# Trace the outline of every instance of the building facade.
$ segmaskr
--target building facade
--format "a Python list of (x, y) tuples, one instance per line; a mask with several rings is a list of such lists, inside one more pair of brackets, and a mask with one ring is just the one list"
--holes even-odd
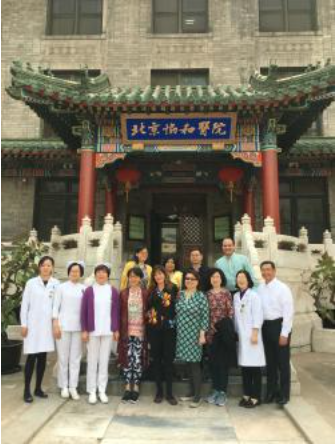
[[(219, 255), (221, 237), (232, 234), (232, 227), (245, 211), (249, 213), (257, 230), (266, 214), (274, 217), (279, 232), (296, 235), (301, 226), (307, 226), (312, 244), (321, 242), (323, 229), (334, 231), (334, 147), (333, 70), (334, 41), (333, 2), (277, 0), (273, 2), (232, 0), (182, 1), (137, 0), (126, 2), (119, 0), (28, 0), (19, 5), (3, 0), (2, 124), (2, 239), (11, 240), (28, 232), (34, 225), (43, 240), (49, 240), (51, 228), (57, 224), (63, 233), (76, 232), (80, 218), (88, 214), (99, 229), (107, 211), (122, 223), (126, 258), (139, 242), (148, 244), (153, 262), (160, 261), (165, 254), (178, 254), (181, 262), (185, 262), (190, 248), (196, 246), (204, 248), (209, 264)], [(122, 126), (123, 116), (137, 114), (158, 119), (168, 113), (173, 118), (230, 116), (234, 119), (235, 139), (202, 141), (191, 138), (185, 143), (171, 137), (155, 142), (138, 139), (126, 142)], [(29, 64), (13, 64), (13, 60), (20, 60)]]

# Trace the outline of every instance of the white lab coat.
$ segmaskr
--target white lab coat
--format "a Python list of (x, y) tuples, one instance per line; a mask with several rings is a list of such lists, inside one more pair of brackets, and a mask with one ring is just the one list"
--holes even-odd
[[(238, 345), (238, 365), (246, 367), (261, 367), (266, 365), (261, 329), (263, 322), (263, 314), (261, 300), (260, 296), (256, 292), (251, 289), (248, 289), (241, 300), (239, 291), (234, 296), (234, 313), (235, 327), (239, 338)], [(259, 328), (258, 340), (258, 344), (252, 344), (251, 341), (252, 332), (253, 328)]]
[(43, 352), (49, 352), (54, 351), (55, 347), (52, 329), (52, 308), (55, 292), (59, 284), (58, 280), (52, 277), (49, 280), (47, 285), (45, 286), (40, 276), (30, 279), (27, 283), (23, 294), (20, 315), (21, 321), (21, 325), (28, 328), (28, 334), (24, 341), (24, 354), (31, 354)]
[(72, 332), (81, 331), (80, 313), (82, 297), (86, 287), (80, 283), (75, 283), (68, 281), (59, 285), (56, 291), (53, 306), (53, 319), (58, 319), (62, 331)]
[(58, 354), (58, 385), (61, 389), (68, 388), (72, 389), (77, 388), (79, 376), (82, 352), (81, 329), (80, 317), (81, 303), (85, 286), (80, 283), (75, 283), (68, 281), (59, 285), (56, 292), (53, 304), (53, 319), (58, 319), (61, 331), (61, 338), (56, 340), (56, 346)]

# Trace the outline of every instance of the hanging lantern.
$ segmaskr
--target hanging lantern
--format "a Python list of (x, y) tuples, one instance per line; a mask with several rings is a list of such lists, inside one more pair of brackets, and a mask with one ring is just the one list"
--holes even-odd
[(123, 184), (125, 188), (126, 196), (126, 200), (128, 203), (128, 195), (133, 185), (137, 183), (140, 180), (141, 174), (137, 169), (130, 167), (124, 167), (119, 169), (118, 169), (116, 173), (116, 177), (117, 181)]
[(218, 177), (221, 182), (225, 183), (230, 193), (230, 202), (232, 202), (233, 198), (233, 193), (235, 185), (235, 183), (239, 181), (243, 177), (244, 173), (244, 171), (240, 168), (232, 166), (227, 166), (229, 167), (222, 168), (218, 173)]

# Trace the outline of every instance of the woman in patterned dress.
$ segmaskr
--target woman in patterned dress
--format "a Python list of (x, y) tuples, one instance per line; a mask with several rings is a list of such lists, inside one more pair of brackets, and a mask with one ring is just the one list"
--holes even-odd
[[(228, 382), (228, 374), (229, 368), (226, 350), (222, 347), (220, 339), (221, 334), (216, 328), (222, 320), (228, 318), (232, 320), (233, 315), (233, 307), (231, 293), (225, 288), (226, 282), (226, 278), (222, 270), (216, 268), (212, 268), (209, 273), (210, 289), (207, 294), (210, 312), (210, 327), (206, 335), (208, 347), (207, 346), (213, 388), (213, 392), (206, 399), (208, 403), (220, 406), (224, 406), (226, 402), (226, 394)], [(234, 325), (232, 321), (232, 329), (234, 329)]]
[(161, 403), (163, 399), (163, 388), (162, 377), (164, 373), (166, 385), (166, 399), (170, 405), (174, 405), (178, 404), (172, 392), (173, 374), (173, 362), (175, 357), (176, 341), (176, 312), (175, 308), (178, 289), (176, 285), (171, 282), (163, 266), (155, 266), (152, 275), (152, 280), (148, 302), (148, 338), (150, 346), (150, 354), (153, 361), (153, 367), (157, 388), (157, 392), (154, 401), (156, 403)]
[(134, 267), (128, 271), (127, 276), (129, 287), (120, 293), (120, 339), (118, 345), (118, 360), (123, 370), (126, 385), (124, 395), (121, 401), (126, 402), (136, 403), (139, 397), (139, 390), (140, 382), (143, 370), (147, 363), (147, 347), (145, 326), (147, 313), (147, 303), (148, 291), (141, 286), (141, 280), (143, 276), (142, 270), (138, 267)]
[(180, 398), (181, 401), (191, 401), (190, 407), (195, 408), (201, 406), (201, 390), (202, 376), (200, 364), (202, 357), (203, 346), (206, 342), (205, 334), (209, 327), (209, 309), (206, 296), (198, 289), (200, 282), (200, 277), (198, 273), (192, 269), (186, 272), (184, 279), (185, 290), (180, 291), (176, 306), (177, 318), (177, 340), (176, 359), (187, 363), (191, 385), (191, 392), (185, 397)]

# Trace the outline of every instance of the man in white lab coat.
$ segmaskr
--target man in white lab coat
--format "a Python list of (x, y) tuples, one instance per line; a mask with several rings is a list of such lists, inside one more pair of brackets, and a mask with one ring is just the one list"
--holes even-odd
[[(276, 278), (276, 268), (274, 262), (270, 261), (263, 261), (260, 266), (262, 276), (265, 282), (259, 285), (257, 292), (261, 295), (263, 309), (264, 321), (262, 332), (266, 358), (267, 370), (267, 393), (265, 402), (270, 403), (276, 400), (279, 405), (284, 405), (289, 401), (290, 395), (290, 340), (294, 313), (293, 298), (291, 291), (288, 286)], [(278, 388), (278, 378), (280, 383)]]

